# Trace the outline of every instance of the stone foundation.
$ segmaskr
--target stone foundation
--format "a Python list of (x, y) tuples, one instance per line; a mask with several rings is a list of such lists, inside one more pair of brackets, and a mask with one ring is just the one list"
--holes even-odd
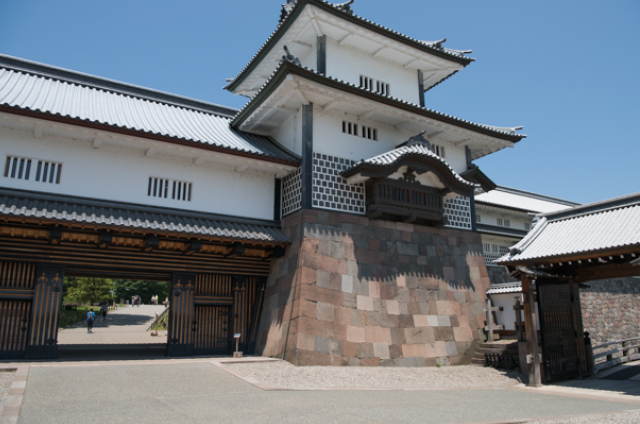
[(283, 357), (294, 365), (363, 365), (412, 366), (460, 364), (474, 343), (480, 340), (484, 323), (484, 307), (485, 293), (490, 286), (479, 234), (466, 231), (373, 220), (358, 216), (327, 211), (305, 210), (287, 216), (283, 221), (283, 229), (293, 243), (287, 250), (285, 256), (273, 262), (267, 286), (258, 337), (258, 352), (265, 356)]
[(640, 337), (640, 278), (625, 278), (608, 280), (592, 281), (585, 283), (589, 288), (581, 289), (581, 297), (583, 324), (585, 331), (589, 331), (593, 346), (607, 342)]

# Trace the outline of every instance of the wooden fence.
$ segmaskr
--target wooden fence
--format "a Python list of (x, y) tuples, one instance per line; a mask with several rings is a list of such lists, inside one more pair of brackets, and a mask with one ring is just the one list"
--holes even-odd
[(623, 363), (636, 360), (640, 360), (640, 337), (634, 338), (610, 342), (593, 347), (593, 354), (595, 373)]

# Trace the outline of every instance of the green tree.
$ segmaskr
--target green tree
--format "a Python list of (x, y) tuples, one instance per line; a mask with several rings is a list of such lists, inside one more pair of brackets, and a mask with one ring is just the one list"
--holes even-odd
[(101, 301), (109, 300), (113, 299), (114, 285), (114, 281), (110, 279), (89, 277), (65, 277), (63, 288), (63, 296), (66, 301), (73, 301), (81, 303), (88, 302), (91, 304), (95, 304)]
[(171, 282), (146, 281), (142, 280), (114, 280), (115, 287), (114, 291), (115, 297), (119, 302), (120, 299), (131, 300), (132, 296), (137, 295), (141, 297), (143, 303), (149, 304), (152, 296), (158, 295), (158, 302), (161, 304), (169, 295)]

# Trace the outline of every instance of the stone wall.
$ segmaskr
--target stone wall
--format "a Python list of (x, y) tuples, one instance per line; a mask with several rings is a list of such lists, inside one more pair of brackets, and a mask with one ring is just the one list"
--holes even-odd
[(509, 274), (507, 268), (502, 266), (489, 265), (491, 266), (487, 266), (488, 275), (492, 284), (498, 284), (512, 282), (517, 282), (518, 280), (513, 278), (508, 275)]
[(485, 293), (490, 284), (483, 256), (480, 235), (467, 231), (374, 220), (358, 216), (327, 211), (305, 210), (287, 216), (283, 221), (283, 229), (293, 242), (284, 257), (274, 261), (267, 285), (258, 338), (258, 352), (265, 356), (283, 356), (295, 365), (368, 365), (413, 366), (458, 364), (464, 361), (482, 334)]
[(581, 289), (581, 301), (583, 313), (583, 324), (585, 331), (589, 331), (593, 346), (610, 341), (620, 340), (629, 338), (640, 337), (640, 278), (625, 278), (619, 279), (592, 281), (585, 283), (589, 288)]

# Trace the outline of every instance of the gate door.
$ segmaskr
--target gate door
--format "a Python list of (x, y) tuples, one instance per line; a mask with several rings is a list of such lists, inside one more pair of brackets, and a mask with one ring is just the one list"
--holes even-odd
[(28, 323), (31, 313), (31, 300), (10, 300), (0, 299), (0, 359), (20, 359), (24, 357), (27, 343), (27, 337)]
[(30, 322), (32, 314), (31, 309), (34, 291), (35, 269), (35, 264), (2, 261), (0, 265), (0, 359), (19, 359), (24, 358), (27, 347)]
[(203, 306), (195, 305), (195, 312), (196, 330), (194, 352), (197, 355), (225, 355), (230, 353), (231, 341), (231, 326), (229, 325), (230, 315), (230, 306)]
[(540, 314), (541, 338), (545, 380), (550, 381), (577, 376), (579, 372), (578, 365), (578, 355), (576, 351), (576, 333), (573, 322), (570, 285), (566, 282), (560, 282), (553, 280), (540, 279), (536, 281)]

